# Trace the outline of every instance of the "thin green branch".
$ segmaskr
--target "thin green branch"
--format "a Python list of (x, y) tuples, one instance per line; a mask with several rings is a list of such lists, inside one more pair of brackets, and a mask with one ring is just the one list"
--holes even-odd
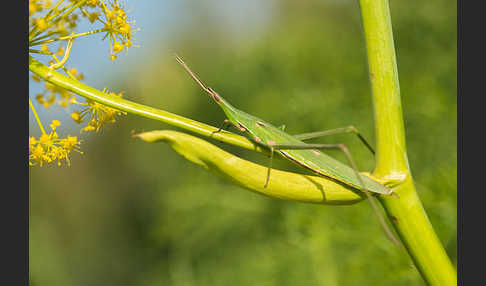
[(53, 55), (53, 53), (49, 51), (44, 51), (32, 49), (29, 49), (28, 51), (29, 53), (33, 53), (47, 55)]
[[(57, 2), (56, 5), (51, 8), (45, 16), (46, 20), (53, 12), (57, 11), (57, 8), (66, 0), (61, 0)], [(70, 7), (68, 6), (74, 4), (75, 3), (71, 3), (66, 7)]]
[(29, 55), (29, 70), (48, 82), (84, 97), (104, 105), (124, 111), (133, 114), (160, 121), (186, 130), (230, 144), (251, 150), (265, 153), (269, 151), (257, 146), (253, 142), (246, 138), (226, 131), (223, 131), (213, 134), (218, 128), (202, 123), (177, 115), (158, 109), (140, 104), (121, 98), (110, 95), (71, 78), (56, 71), (52, 70), (48, 67), (35, 59)]
[[(74, 1), (68, 4), (64, 7), (62, 9), (58, 10), (57, 9), (64, 1), (65, 0), (61, 0), (54, 6), (50, 9), (47, 14), (43, 17), (46, 21), (47, 22), (51, 20), (58, 15), (70, 7), (76, 3)], [(36, 26), (34, 26), (29, 33), (29, 40), (38, 35), (42, 34), (43, 31), (38, 31)], [(51, 15), (54, 11), (54, 15), (51, 16)]]
[(42, 122), (41, 122), (39, 117), (29, 97), (29, 105), (34, 115), (34, 117), (35, 117), (39, 127), (41, 130), (42, 134), (46, 134), (45, 129), (43, 127)]
[[(77, 8), (83, 5), (84, 5), (87, 0), (81, 0), (77, 2), (72, 2), (66, 6), (62, 9), (57, 11), (53, 15), (49, 17), (45, 17), (46, 23), (48, 23), (47, 27), (44, 31), (45, 31), (50, 27), (58, 22), (62, 19), (67, 16), (71, 13)], [(33, 30), (29, 32), (29, 41), (33, 38), (43, 33), (43, 31), (38, 31)], [(61, 15), (58, 18), (54, 19), (56, 16), (63, 12), (65, 13)], [(69, 7), (71, 8), (68, 11), (64, 12)], [(71, 5), (76, 4), (73, 6)], [(35, 26), (34, 29), (36, 28)]]
[(73, 39), (78, 37), (85, 36), (97, 33), (105, 32), (109, 30), (106, 28), (102, 28), (100, 29), (94, 30), (86, 32), (64, 36), (52, 39), (44, 40), (45, 41), (40, 41), (37, 39), (33, 39), (29, 46), (33, 46), (50, 43), (52, 42), (66, 40)]
[(68, 40), (68, 42), (65, 53), (61, 61), (57, 61), (57, 56), (56, 58), (54, 54), (53, 57), (56, 59), (57, 63), (50, 65), (49, 68), (53, 69), (57, 69), (64, 66), (64, 65), (67, 61), (69, 57), (71, 48), (73, 43), (73, 39), (72, 38)]
[(29, 46), (31, 45), (30, 43), (32, 42), (36, 42), (41, 40), (45, 38), (47, 38), (58, 33), (57, 31), (51, 31), (47, 33), (48, 34), (43, 35), (31, 40), (29, 40)]

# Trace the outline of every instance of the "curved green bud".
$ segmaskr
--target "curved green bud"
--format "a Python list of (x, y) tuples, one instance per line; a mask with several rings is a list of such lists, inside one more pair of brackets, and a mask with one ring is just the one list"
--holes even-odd
[(310, 175), (306, 175), (273, 169), (268, 186), (264, 189), (267, 173), (267, 166), (263, 166), (244, 160), (225, 151), (206, 141), (194, 136), (179, 132), (168, 130), (156, 130), (133, 135), (147, 142), (164, 142), (168, 144), (177, 152), (188, 160), (241, 186), (252, 191), (275, 198), (303, 202), (336, 205), (347, 205), (359, 202), (365, 198), (364, 194), (350, 187), (328, 178)]

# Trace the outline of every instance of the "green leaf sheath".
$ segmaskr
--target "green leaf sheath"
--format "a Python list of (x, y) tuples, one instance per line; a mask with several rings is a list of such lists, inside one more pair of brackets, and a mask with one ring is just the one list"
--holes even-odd
[(223, 131), (213, 134), (218, 128), (177, 115), (158, 109), (133, 102), (122, 98), (111, 96), (110, 95), (71, 78), (56, 71), (51, 69), (31, 56), (29, 56), (29, 70), (37, 75), (46, 81), (79, 95), (104, 105), (124, 111), (133, 114), (156, 120), (202, 135), (216, 139), (220, 141), (244, 148), (261, 152), (267, 152), (266, 150), (259, 147), (246, 138), (229, 132)]
[(383, 182), (404, 178), (393, 190), (401, 198), (379, 196), (380, 200), (412, 259), (426, 282), (430, 285), (457, 285), (457, 274), (442, 245), (433, 229), (416, 191), (409, 167), (407, 156), (398, 76), (389, 5), (387, 0), (360, 0), (360, 4), (368, 57), (374, 112), (376, 139), (376, 166), (373, 175)]
[(164, 142), (170, 145), (174, 150), (187, 159), (245, 188), (264, 195), (280, 199), (312, 203), (317, 203), (335, 205), (347, 205), (357, 203), (364, 199), (364, 194), (344, 184), (320, 176), (306, 175), (277, 170), (273, 169), (268, 186), (264, 189), (268, 167), (259, 165), (242, 159), (227, 152), (202, 139), (181, 132), (165, 130), (157, 130), (141, 133), (134, 136), (148, 142)]

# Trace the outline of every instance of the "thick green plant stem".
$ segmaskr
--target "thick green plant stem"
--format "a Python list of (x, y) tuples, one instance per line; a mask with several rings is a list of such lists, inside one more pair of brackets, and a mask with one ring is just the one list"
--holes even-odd
[(210, 171), (219, 175), (245, 188), (261, 194), (280, 199), (312, 203), (316, 203), (332, 205), (348, 205), (362, 201), (365, 197), (362, 192), (333, 180), (320, 176), (306, 175), (273, 169), (271, 178), (267, 187), (264, 188), (267, 175), (268, 166), (263, 166), (244, 160), (225, 151), (202, 139), (181, 132), (166, 130), (156, 130), (138, 134), (133, 136), (147, 142), (163, 142), (168, 144), (178, 153), (190, 161), (199, 165)]
[(360, 4), (368, 57), (373, 102), (376, 137), (376, 165), (373, 175), (385, 183), (402, 179), (393, 189), (400, 198), (380, 196), (380, 200), (412, 259), (425, 281), (430, 285), (457, 285), (457, 274), (441, 243), (433, 229), (416, 191), (408, 163), (401, 105), (400, 92), (389, 5), (387, 0), (360, 0)]
[(223, 131), (213, 134), (218, 128), (155, 108), (140, 104), (121, 98), (110, 95), (60, 73), (46, 66), (29, 55), (29, 70), (37, 75), (46, 81), (86, 98), (107, 106), (121, 110), (133, 114), (160, 121), (204, 136), (211, 137), (217, 140), (244, 148), (261, 152), (268, 152), (257, 146), (245, 137), (237, 135), (227, 131)]

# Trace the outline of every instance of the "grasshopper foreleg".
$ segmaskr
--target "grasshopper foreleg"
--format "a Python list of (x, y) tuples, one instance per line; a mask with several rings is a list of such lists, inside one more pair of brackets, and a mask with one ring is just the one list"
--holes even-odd
[(266, 181), (264, 187), (265, 189), (268, 185), (270, 176), (270, 172), (272, 168), (273, 161), (274, 149), (273, 147), (269, 147), (270, 149), (270, 161), (267, 173)]
[(222, 130), (227, 128), (233, 125), (233, 124), (230, 120), (226, 119), (225, 119), (218, 130), (211, 132), (210, 138), (211, 137), (216, 133), (218, 133)]

